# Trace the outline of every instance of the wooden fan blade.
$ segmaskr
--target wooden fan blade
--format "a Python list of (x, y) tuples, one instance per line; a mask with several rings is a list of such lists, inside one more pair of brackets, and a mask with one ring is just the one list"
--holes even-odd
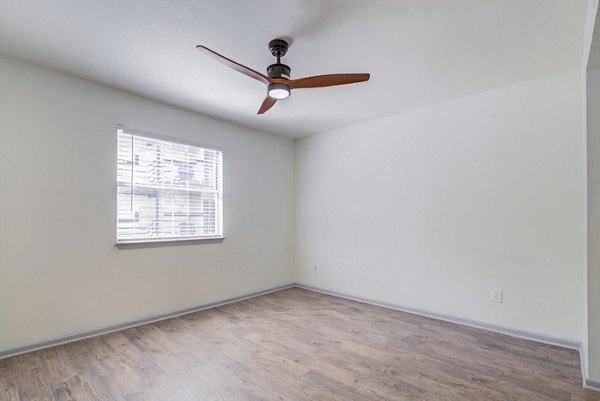
[(356, 73), (354, 74), (334, 74), (314, 76), (292, 80), (291, 79), (290, 86), (292, 89), (311, 88), (326, 87), (331, 86), (342, 85), (366, 81), (368, 81), (370, 77), (370, 73)]
[(257, 113), (257, 115), (259, 115), (263, 114), (271, 108), (277, 101), (278, 100), (267, 95), (260, 108)]
[(196, 48), (202, 51), (216, 60), (230, 68), (241, 73), (259, 81), (265, 84), (269, 84), (269, 79), (264, 75), (252, 69), (234, 61), (212, 50), (205, 46), (201, 45), (197, 45)]

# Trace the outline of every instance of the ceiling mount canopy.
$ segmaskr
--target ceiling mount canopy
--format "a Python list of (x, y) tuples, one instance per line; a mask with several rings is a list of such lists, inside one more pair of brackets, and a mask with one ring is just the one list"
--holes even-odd
[(276, 63), (272, 64), (267, 67), (267, 76), (228, 58), (218, 53), (203, 45), (195, 46), (199, 49), (221, 63), (232, 69), (259, 81), (267, 86), (267, 96), (256, 114), (263, 114), (276, 104), (277, 101), (289, 97), (292, 89), (315, 88), (342, 85), (367, 81), (371, 78), (369, 73), (333, 74), (314, 76), (296, 79), (290, 79), (291, 67), (281, 63), (281, 58), (287, 53), (289, 46), (288, 42), (283, 39), (274, 39), (269, 42), (269, 49), (272, 55), (277, 58)]

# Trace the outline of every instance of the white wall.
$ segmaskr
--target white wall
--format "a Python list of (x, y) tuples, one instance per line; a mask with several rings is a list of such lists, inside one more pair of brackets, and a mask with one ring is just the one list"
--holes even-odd
[(589, 379), (600, 383), (600, 68), (587, 71), (587, 102), (588, 117), (587, 121), (588, 137), (588, 281), (588, 361)]
[[(293, 279), (292, 240), (293, 141), (227, 123), (6, 58), (0, 58), (0, 352), (78, 332), (217, 301), (291, 283)], [(133, 128), (224, 147), (224, 231), (227, 238), (224, 243), (120, 250), (115, 246), (116, 226), (116, 127), (120, 123)]]
[[(296, 282), (368, 299), (572, 341), (582, 341), (582, 289), (585, 248), (584, 199), (585, 178), (583, 162), (585, 155), (582, 114), (583, 100), (581, 71), (573, 70), (344, 129), (299, 140), (296, 149)], [(504, 304), (490, 303), (490, 293), (493, 288), (504, 289)]]
[[(0, 56), (0, 352), (78, 332), (221, 300), (293, 282), (294, 251), (297, 282), (351, 295), (574, 341), (582, 340), (582, 289), (585, 238), (583, 161), (585, 154), (582, 119), (583, 97), (580, 71), (570, 71), (297, 141), (294, 178), (294, 144), (290, 140), (251, 130)], [(116, 124), (225, 148), (225, 242), (215, 244), (119, 250), (115, 247), (116, 183)], [(504, 304), (489, 303), (491, 288), (504, 288)]]

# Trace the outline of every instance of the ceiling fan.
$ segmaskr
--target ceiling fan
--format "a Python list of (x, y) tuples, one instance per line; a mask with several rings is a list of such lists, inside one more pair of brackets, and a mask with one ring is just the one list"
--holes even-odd
[(234, 61), (202, 45), (195, 46), (221, 63), (237, 71), (263, 83), (268, 86), (268, 92), (266, 97), (258, 111), (257, 114), (263, 114), (271, 108), (279, 100), (289, 97), (292, 89), (315, 88), (349, 84), (368, 81), (370, 77), (370, 73), (332, 74), (314, 76), (296, 79), (290, 79), (290, 67), (281, 63), (281, 59), (287, 52), (289, 45), (284, 39), (274, 39), (269, 42), (269, 48), (272, 55), (277, 58), (277, 62), (267, 67), (267, 75), (262, 74), (252, 69)]

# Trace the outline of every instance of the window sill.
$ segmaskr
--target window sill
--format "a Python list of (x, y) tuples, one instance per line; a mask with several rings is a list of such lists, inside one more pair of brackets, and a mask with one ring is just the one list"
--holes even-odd
[(128, 249), (147, 248), (162, 247), (173, 246), (210, 244), (221, 243), (227, 238), (225, 237), (208, 237), (206, 238), (197, 238), (175, 239), (144, 240), (116, 243), (115, 246), (120, 249)]

